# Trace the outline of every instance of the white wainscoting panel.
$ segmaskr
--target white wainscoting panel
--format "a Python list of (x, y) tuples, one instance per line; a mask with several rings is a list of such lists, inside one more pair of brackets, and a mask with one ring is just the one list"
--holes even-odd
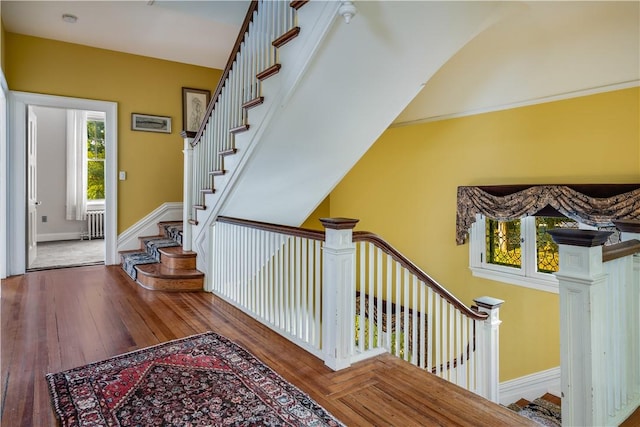
[(503, 382), (499, 386), (499, 403), (505, 405), (515, 402), (521, 398), (531, 401), (543, 395), (548, 392), (559, 397), (561, 392), (560, 381), (560, 367), (556, 367), (550, 369)]
[(182, 213), (183, 206), (182, 202), (167, 202), (160, 206), (119, 235), (117, 245), (118, 251), (138, 249), (141, 245), (137, 237), (144, 236), (158, 235), (158, 222), (165, 221), (182, 221)]

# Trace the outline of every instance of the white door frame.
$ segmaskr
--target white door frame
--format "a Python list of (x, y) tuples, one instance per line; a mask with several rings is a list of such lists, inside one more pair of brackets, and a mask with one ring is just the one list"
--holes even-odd
[(100, 111), (104, 111), (106, 115), (105, 128), (105, 245), (105, 265), (118, 264), (117, 242), (117, 103), (113, 102), (10, 91), (9, 96), (9, 122), (7, 164), (8, 173), (7, 222), (7, 275), (25, 274), (26, 268), (26, 143), (27, 105), (33, 105), (58, 108)]

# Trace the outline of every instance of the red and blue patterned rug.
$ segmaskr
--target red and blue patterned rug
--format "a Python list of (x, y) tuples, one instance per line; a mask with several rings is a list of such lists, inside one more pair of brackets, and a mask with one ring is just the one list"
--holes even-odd
[(344, 425), (299, 389), (289, 383), (246, 350), (225, 338), (211, 331), (117, 356), (113, 358), (54, 374), (46, 374), (55, 411), (63, 426), (305, 426), (340, 426)]

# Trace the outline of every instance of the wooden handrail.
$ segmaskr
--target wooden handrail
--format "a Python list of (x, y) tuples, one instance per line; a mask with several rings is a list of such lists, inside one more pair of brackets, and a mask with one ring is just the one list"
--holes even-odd
[(261, 230), (273, 232), (290, 235), (296, 237), (308, 238), (309, 239), (323, 241), (325, 240), (325, 233), (321, 231), (301, 228), (289, 226), (279, 225), (263, 222), (234, 218), (223, 216), (218, 216), (217, 222), (225, 223), (247, 227)]
[(640, 241), (636, 239), (630, 240), (607, 246), (603, 246), (602, 261), (606, 262), (621, 258), (638, 253), (640, 253)]
[[(485, 320), (489, 315), (482, 312), (477, 312), (468, 307), (392, 246), (376, 234), (364, 231), (353, 232), (353, 242), (369, 242), (373, 244), (406, 268), (420, 280), (425, 283), (439, 295), (457, 308), (468, 317), (477, 320)], [(279, 225), (263, 222), (234, 218), (223, 216), (217, 218), (218, 222), (231, 224), (285, 234), (293, 236), (323, 241), (325, 240), (325, 233), (320, 231), (289, 226)]]
[(390, 256), (408, 270), (420, 280), (425, 283), (439, 295), (457, 308), (467, 316), (476, 320), (484, 320), (488, 318), (488, 313), (477, 312), (468, 307), (428, 275), (396, 249), (377, 235), (366, 231), (353, 232), (353, 242), (369, 242), (381, 249), (385, 253)]
[(193, 146), (197, 145), (213, 111), (217, 100), (228, 79), (229, 74), (232, 68), (245, 36), (248, 32), (250, 23), (252, 22), (254, 12), (258, 10), (258, 6), (259, 4), (257, 0), (252, 0), (237, 38), (228, 60), (226, 66), (215, 90), (214, 94), (211, 98), (204, 116), (205, 118), (201, 124), (191, 144)]

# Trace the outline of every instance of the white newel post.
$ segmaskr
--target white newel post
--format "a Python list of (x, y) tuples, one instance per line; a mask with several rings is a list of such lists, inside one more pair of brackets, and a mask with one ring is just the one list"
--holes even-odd
[(193, 159), (193, 147), (191, 146), (192, 138), (187, 137), (183, 132), (184, 144), (184, 156), (183, 201), (183, 241), (182, 243), (184, 251), (192, 251), (192, 228), (190, 223), (192, 208), (192, 195), (193, 175), (192, 171)]
[(555, 274), (559, 281), (560, 309), (560, 330), (562, 413), (562, 426), (588, 426), (603, 425), (606, 416), (602, 403), (606, 398), (603, 378), (609, 368), (605, 364), (605, 354), (607, 349), (603, 344), (605, 317), (604, 305), (607, 275), (603, 272), (602, 247), (611, 233), (589, 230), (556, 229), (549, 232), (559, 247), (560, 270)]
[[(633, 255), (633, 276), (629, 290), (629, 312), (632, 317), (629, 322), (629, 328), (628, 333), (632, 338), (628, 340), (629, 359), (636, 362), (631, 365), (628, 373), (629, 383), (629, 387), (628, 392), (630, 396), (635, 396), (636, 402), (640, 402), (640, 252)], [(612, 222), (621, 233), (621, 242), (627, 242), (633, 240), (640, 241), (640, 220), (620, 220)]]
[(479, 394), (492, 401), (498, 403), (499, 399), (499, 326), (502, 323), (499, 317), (499, 308), (505, 301), (485, 296), (473, 300), (478, 306), (479, 311), (489, 315), (482, 325), (483, 330), (480, 336), (482, 337), (477, 350), (479, 355), (478, 371), (478, 375), (481, 376)]
[(323, 248), (322, 317), (322, 349), (325, 364), (333, 370), (340, 370), (350, 366), (351, 349), (354, 340), (355, 316), (354, 310), (355, 302), (355, 245), (352, 240), (352, 231), (358, 220), (342, 218), (324, 218), (320, 220), (325, 228), (325, 242)]

